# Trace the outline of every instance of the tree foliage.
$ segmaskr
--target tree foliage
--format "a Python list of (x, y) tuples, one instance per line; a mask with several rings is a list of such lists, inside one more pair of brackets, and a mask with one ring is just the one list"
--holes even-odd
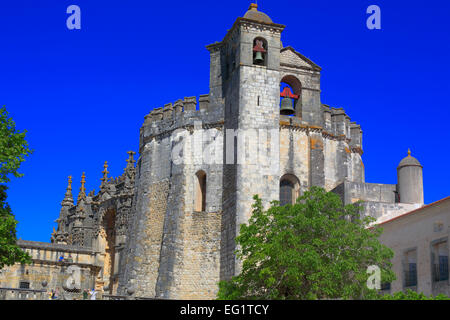
[(390, 282), (395, 279), (390, 261), (393, 257), (393, 251), (379, 242), (378, 238), (383, 231), (378, 227), (368, 228), (374, 219), (367, 217), (362, 219), (359, 214), (360, 204), (344, 206), (340, 198), (335, 193), (328, 193), (322, 188), (315, 187), (301, 196), (294, 205), (279, 206), (277, 202), (272, 202), (272, 206), (267, 210), (263, 210), (261, 199), (255, 195), (252, 215), (247, 224), (241, 225), (240, 234), (236, 239), (237, 247), (236, 255), (242, 262), (242, 272), (228, 281), (220, 281), (219, 286), (218, 298), (227, 300), (246, 299), (356, 299), (373, 298), (377, 296), (376, 290), (369, 290), (366, 284), (368, 279), (367, 268), (373, 265), (380, 267), (382, 282)]
[(17, 221), (15, 219), (10, 207), (6, 201), (7, 196), (6, 191), (8, 187), (4, 184), (10, 181), (9, 175), (19, 177), (24, 176), (18, 172), (20, 165), (31, 152), (25, 139), (26, 132), (20, 132), (16, 130), (15, 123), (9, 116), (4, 106), (0, 110), (0, 269), (18, 262), (23, 263), (28, 263), (31, 261), (29, 255), (19, 248), (16, 244), (17, 239), (16, 232)]
[(16, 234), (16, 228), (17, 222), (14, 217), (11, 211), (10, 207), (6, 202), (6, 186), (0, 184), (0, 270), (5, 266), (10, 266), (17, 262), (24, 263), (30, 263), (31, 261), (29, 255), (17, 246), (16, 243), (17, 239)]
[(435, 296), (426, 296), (426, 295), (422, 293), (418, 293), (409, 289), (405, 292), (399, 292), (395, 293), (392, 295), (384, 295), (379, 297), (378, 299), (381, 300), (450, 300), (450, 299), (447, 295), (442, 294)]
[(8, 175), (12, 174), (16, 177), (24, 176), (17, 171), (27, 155), (31, 154), (32, 151), (29, 149), (27, 141), (25, 139), (26, 131), (22, 132), (17, 131), (15, 123), (6, 110), (4, 106), (0, 109), (0, 183), (6, 183), (10, 181)]

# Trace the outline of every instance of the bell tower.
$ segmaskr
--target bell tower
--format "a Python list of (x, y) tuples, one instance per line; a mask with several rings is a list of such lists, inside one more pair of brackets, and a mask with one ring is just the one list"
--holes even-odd
[(234, 257), (235, 239), (240, 229), (240, 225), (247, 222), (252, 213), (253, 195), (258, 194), (263, 200), (265, 205), (279, 196), (279, 129), (280, 107), (280, 65), (281, 33), (286, 26), (274, 23), (266, 14), (258, 10), (257, 4), (252, 4), (244, 17), (238, 18), (223, 40), (207, 47), (211, 54), (210, 102), (223, 105), (225, 122), (223, 192), (223, 208), (221, 250), (221, 279), (227, 279), (240, 272), (240, 262)]

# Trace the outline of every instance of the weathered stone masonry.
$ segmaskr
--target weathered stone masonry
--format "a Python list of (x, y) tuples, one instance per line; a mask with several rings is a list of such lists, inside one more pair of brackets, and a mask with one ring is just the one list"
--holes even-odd
[[(280, 36), (285, 26), (273, 23), (268, 16), (259, 12), (253, 4), (244, 17), (237, 19), (222, 41), (208, 46), (210, 54), (210, 94), (200, 96), (198, 111), (195, 106), (196, 98), (185, 98), (169, 105), (152, 111), (147, 117), (141, 132), (140, 170), (147, 173), (138, 176), (134, 229), (130, 229), (130, 240), (127, 247), (128, 264), (122, 274), (119, 291), (124, 294), (183, 299), (214, 298), (217, 291), (217, 282), (239, 273), (241, 263), (234, 258), (235, 240), (240, 224), (247, 222), (250, 216), (253, 194), (259, 194), (266, 205), (272, 200), (279, 199), (281, 179), (288, 176), (295, 185), (297, 196), (312, 186), (320, 186), (339, 193), (346, 203), (367, 199), (366, 213), (375, 216), (389, 216), (401, 213), (418, 204), (401, 204), (396, 196), (397, 186), (382, 186), (373, 188), (365, 183), (361, 127), (352, 121), (342, 108), (331, 108), (320, 101), (320, 67), (290, 47), (282, 47)], [(168, 179), (173, 183), (167, 196), (171, 204), (167, 206), (165, 213), (152, 209), (148, 196), (140, 185)], [(280, 83), (287, 83), (299, 98), (295, 103), (294, 116), (280, 115)], [(206, 174), (206, 205), (203, 212), (194, 211), (196, 173), (200, 171)], [(159, 230), (151, 236), (161, 240), (161, 250), (158, 258), (140, 235), (145, 227), (155, 217), (159, 217), (151, 225)], [(237, 141), (250, 130), (267, 132), (264, 139), (242, 139), (245, 150), (240, 156)], [(222, 161), (214, 164), (202, 162), (201, 155), (204, 149), (211, 146)], [(265, 53), (264, 63), (255, 64), (255, 57), (252, 53), (256, 39), (261, 39)], [(199, 130), (207, 130), (212, 128), (217, 139), (199, 144), (195, 137)], [(143, 256), (155, 258), (151, 270), (135, 258)], [(182, 146), (181, 164), (174, 164), (174, 156), (180, 158), (177, 147)], [(273, 162), (278, 166), (275, 172), (268, 170)], [(373, 210), (373, 206), (383, 209), (383, 214)], [(252, 156), (258, 153), (258, 162), (254, 162)], [(276, 139), (275, 149), (269, 138)], [(278, 134), (270, 137), (271, 130), (275, 130)], [(161, 161), (165, 163), (166, 168), (161, 168)], [(230, 130), (236, 135), (227, 135)], [(227, 162), (231, 157), (235, 162)], [(161, 224), (164, 230), (161, 237)]]
[[(154, 109), (146, 116), (140, 131), (139, 158), (135, 167), (134, 152), (130, 152), (124, 174), (118, 178), (109, 178), (106, 163), (100, 191), (86, 194), (83, 175), (82, 186), (75, 206), (70, 183), (63, 201), (57, 228), (52, 235), (53, 249), (64, 245), (70, 253), (81, 251), (89, 257), (86, 267), (86, 287), (94, 285), (108, 293), (134, 298), (142, 297), (172, 299), (214, 299), (217, 293), (219, 281), (228, 279), (239, 273), (241, 264), (235, 257), (236, 239), (241, 224), (247, 222), (250, 216), (253, 195), (258, 194), (266, 207), (272, 200), (294, 200), (313, 185), (338, 193), (346, 204), (365, 200), (364, 214), (373, 216), (380, 222), (423, 205), (422, 166), (409, 155), (398, 168), (399, 185), (370, 184), (365, 182), (361, 126), (351, 121), (343, 108), (333, 108), (321, 103), (320, 67), (291, 47), (282, 47), (281, 36), (285, 26), (274, 23), (253, 4), (243, 18), (238, 18), (222, 41), (207, 46), (210, 56), (210, 93), (195, 97), (187, 97)], [(295, 98), (290, 103), (289, 115), (280, 112), (282, 86), (287, 86)], [(17, 285), (15, 269), (0, 274), (3, 285)], [(32, 282), (31, 287), (39, 289), (40, 282)], [(63, 278), (51, 283), (61, 285)]]

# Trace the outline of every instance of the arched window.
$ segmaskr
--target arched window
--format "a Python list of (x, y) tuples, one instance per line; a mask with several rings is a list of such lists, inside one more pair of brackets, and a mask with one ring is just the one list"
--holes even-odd
[(283, 206), (289, 204), (294, 204), (296, 200), (299, 196), (300, 187), (298, 179), (293, 175), (287, 174), (282, 177), (280, 181), (280, 205)]
[(203, 171), (198, 171), (196, 174), (195, 198), (194, 209), (197, 212), (202, 212), (206, 211), (206, 173)]
[(253, 64), (255, 65), (266, 66), (267, 58), (267, 48), (268, 50), (267, 41), (263, 38), (255, 38), (254, 42), (253, 43)]
[(291, 181), (287, 180), (282, 180), (280, 183), (280, 206), (284, 206), (288, 204), (292, 204), (293, 195), (294, 191), (294, 186)]

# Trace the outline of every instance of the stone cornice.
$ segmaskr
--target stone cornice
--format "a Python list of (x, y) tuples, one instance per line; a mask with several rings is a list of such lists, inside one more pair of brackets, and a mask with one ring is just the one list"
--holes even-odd
[(92, 249), (84, 247), (79, 247), (67, 245), (49, 243), (30, 241), (18, 240), (17, 245), (22, 248), (44, 250), (62, 252), (67, 252), (83, 254), (93, 254)]
[(240, 26), (248, 27), (251, 26), (258, 28), (261, 30), (268, 30), (274, 33), (281, 33), (286, 26), (281, 24), (261, 22), (245, 18), (238, 18), (234, 23), (232, 27), (227, 31), (227, 33), (221, 42), (216, 42), (205, 47), (211, 52), (214, 51), (219, 50), (222, 45), (227, 42), (235, 30)]
[(316, 69), (315, 69), (312, 67), (301, 66), (297, 65), (280, 62), (280, 66), (294, 69), (298, 69), (302, 70), (311, 71), (316, 74), (320, 74), (320, 70)]
[(261, 22), (245, 18), (238, 18), (236, 22), (244, 26), (253, 26), (261, 29), (262, 30), (268, 30), (275, 33), (280, 33), (284, 30), (286, 26), (281, 24), (271, 23)]
[(222, 46), (222, 43), (221, 42), (217, 42), (206, 46), (206, 49), (211, 52), (214, 52), (219, 51)]
[[(145, 137), (142, 138), (143, 141), (142, 141), (140, 149), (141, 149), (148, 143), (152, 141), (152, 140), (159, 139), (170, 136), (173, 132), (177, 130), (184, 129), (192, 133), (194, 132), (195, 126), (192, 124), (188, 124), (182, 126), (165, 131), (158, 134), (152, 135)], [(206, 123), (202, 124), (202, 129), (219, 129), (219, 130), (224, 127), (224, 121), (218, 121), (220, 122), (210, 123)]]
[[(283, 119), (280, 119), (279, 126), (280, 129), (291, 129), (291, 130), (304, 132), (308, 135), (311, 133), (317, 133), (321, 134), (324, 138), (337, 141), (342, 141), (350, 144), (352, 140), (343, 135), (336, 135), (327, 131), (323, 127), (312, 125), (308, 125), (304, 123), (291, 123), (291, 121)], [(190, 124), (191, 125), (186, 125), (176, 128), (154, 135), (148, 136), (143, 138), (143, 142), (141, 145), (141, 149), (148, 143), (154, 140), (159, 139), (170, 136), (175, 130), (184, 129), (192, 133), (194, 132), (194, 125)], [(220, 130), (224, 128), (224, 122), (222, 121), (212, 123), (206, 123), (202, 125), (202, 129), (218, 129)], [(363, 153), (362, 147), (351, 147), (350, 149), (352, 153), (359, 153), (361, 156)]]
[[(288, 129), (296, 131), (300, 131), (304, 132), (308, 135), (311, 133), (320, 133), (322, 136), (324, 138), (336, 141), (341, 141), (345, 142), (350, 145), (352, 139), (348, 139), (345, 135), (335, 135), (325, 130), (320, 126), (309, 125), (305, 124), (291, 123), (288, 121), (280, 119), (280, 129)], [(361, 147), (351, 147), (349, 150), (353, 153), (357, 153), (361, 155), (364, 153)]]

